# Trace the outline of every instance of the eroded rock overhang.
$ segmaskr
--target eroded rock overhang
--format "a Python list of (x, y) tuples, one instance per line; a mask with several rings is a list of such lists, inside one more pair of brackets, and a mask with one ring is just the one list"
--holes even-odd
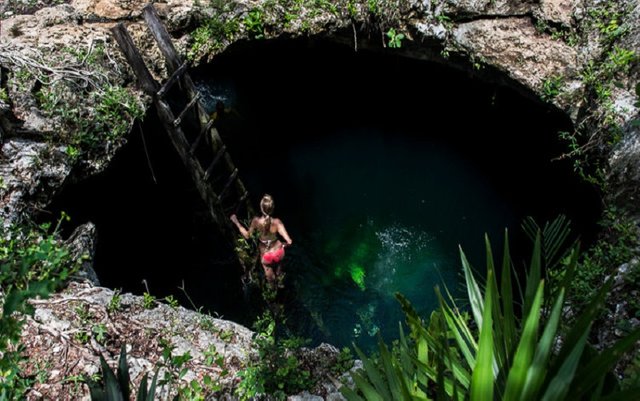
[[(372, 10), (369, 2), (337, 1), (318, 7), (319, 2), (295, 2), (300, 6), (294, 9), (285, 1), (230, 1), (217, 10), (195, 1), (170, 0), (155, 5), (173, 36), (180, 52), (191, 57), (194, 66), (210, 60), (232, 43), (239, 41), (311, 36), (328, 37), (361, 48), (385, 50), (389, 45), (389, 30), (405, 35), (401, 48), (389, 49), (403, 56), (440, 62), (492, 81), (518, 89), (523, 95), (538, 99), (545, 95), (545, 84), (556, 77), (563, 77), (556, 97), (547, 100), (577, 123), (601, 112), (597, 107), (588, 107), (581, 72), (588, 65), (601, 59), (603, 50), (596, 35), (577, 29), (590, 10), (591, 4), (574, 0), (516, 1), (450, 1), (378, 0), (378, 9)], [(45, 75), (55, 75), (61, 67), (54, 62), (69, 48), (88, 52), (99, 43), (104, 47), (110, 68), (107, 80), (109, 85), (118, 85), (134, 95), (144, 110), (150, 103), (136, 87), (135, 81), (111, 36), (110, 29), (117, 23), (126, 23), (155, 78), (162, 81), (167, 75), (163, 60), (142, 19), (143, 1), (121, 2), (100, 0), (75, 0), (67, 4), (43, 8), (30, 15), (16, 15), (5, 5), (2, 11), (2, 29), (0, 33), (0, 64), (3, 69), (3, 87), (8, 95), (1, 107), (4, 162), (2, 166), (1, 212), (6, 221), (45, 205), (65, 182), (101, 171), (126, 138), (105, 138), (104, 145), (87, 154), (73, 155), (64, 139), (73, 127), (65, 127), (56, 116), (42, 110), (42, 101), (36, 96), (41, 85), (37, 75), (21, 80), (18, 70), (45, 67)], [(631, 83), (638, 72), (632, 70), (628, 80), (612, 91), (613, 116), (625, 131), (625, 137), (612, 155), (610, 179), (615, 182), (616, 193), (627, 193), (639, 183), (640, 169), (634, 161), (638, 132), (628, 123), (637, 115)], [(198, 38), (193, 32), (213, 17), (221, 21), (239, 21), (235, 31), (212, 46), (210, 43), (193, 51)], [(630, 49), (638, 49), (640, 30), (631, 23), (627, 34), (620, 43)], [(560, 39), (552, 32), (569, 32), (581, 37), (579, 44)], [(248, 20), (260, 12), (261, 34), (257, 36)], [(629, 14), (630, 19), (640, 11), (638, 5)], [(90, 99), (83, 100), (83, 106), (94, 107)]]

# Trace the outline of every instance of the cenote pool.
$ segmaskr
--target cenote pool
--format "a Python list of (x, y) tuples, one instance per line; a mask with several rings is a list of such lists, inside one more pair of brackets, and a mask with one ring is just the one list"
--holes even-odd
[[(574, 232), (589, 243), (601, 209), (597, 194), (572, 173), (570, 164), (551, 160), (564, 150), (556, 132), (572, 128), (564, 116), (504, 85), (496, 85), (442, 65), (403, 58), (392, 52), (366, 52), (320, 40), (311, 39), (239, 44), (228, 49), (212, 63), (193, 72), (210, 111), (219, 99), (230, 109), (218, 128), (256, 205), (263, 193), (274, 195), (277, 216), (283, 220), (294, 241), (285, 258), (286, 286), (281, 296), (290, 332), (343, 347), (356, 343), (368, 349), (376, 342), (378, 333), (388, 340), (396, 337), (402, 314), (393, 294), (400, 292), (409, 298), (420, 313), (426, 316), (437, 304), (433, 286), (446, 286), (455, 297), (462, 294), (458, 245), (462, 247), (478, 270), (484, 270), (484, 233), (489, 234), (495, 248), (501, 246), (504, 228), (509, 228), (517, 267), (526, 259), (527, 242), (518, 226), (528, 214), (543, 222), (563, 213), (573, 221)], [(104, 285), (138, 293), (144, 292), (143, 279), (159, 297), (174, 293), (186, 306), (190, 305), (178, 287), (184, 285), (196, 305), (250, 326), (261, 308), (242, 292), (239, 268), (207, 218), (205, 208), (153, 113), (148, 116), (104, 174), (68, 187), (52, 206), (51, 211), (66, 210), (77, 224), (93, 220), (99, 230), (95, 264)]]

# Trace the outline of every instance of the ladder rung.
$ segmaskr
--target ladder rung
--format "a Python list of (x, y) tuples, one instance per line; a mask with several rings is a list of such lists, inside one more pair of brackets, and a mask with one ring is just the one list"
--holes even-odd
[(207, 169), (204, 176), (204, 181), (207, 181), (210, 176), (213, 169), (215, 165), (219, 162), (226, 151), (226, 145), (223, 145), (218, 151), (215, 156), (214, 159)]
[(245, 192), (239, 200), (233, 210), (233, 213), (231, 214), (237, 214), (239, 210), (243, 203), (244, 202), (245, 202), (249, 195), (248, 191), (245, 191)]
[(173, 122), (173, 126), (177, 127), (180, 125), (181, 121), (184, 116), (196, 103), (199, 99), (200, 98), (200, 94), (199, 93), (191, 99), (191, 100), (184, 109), (179, 115)]
[(225, 194), (230, 187), (234, 180), (237, 178), (238, 174), (238, 170), (239, 169), (235, 168), (221, 192), (219, 198), (221, 200), (224, 198)]
[(209, 120), (209, 121), (203, 128), (199, 134), (196, 140), (192, 145), (190, 149), (190, 154), (194, 155), (193, 154), (204, 136), (210, 130), (214, 123), (214, 120)]
[(167, 81), (160, 89), (157, 93), (157, 97), (163, 97), (180, 78), (187, 69), (187, 62), (184, 62), (171, 76)]

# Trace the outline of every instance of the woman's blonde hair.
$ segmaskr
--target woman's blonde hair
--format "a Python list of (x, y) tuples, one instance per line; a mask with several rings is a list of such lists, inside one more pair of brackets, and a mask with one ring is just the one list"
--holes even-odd
[(274, 203), (273, 199), (269, 194), (265, 194), (262, 198), (260, 202), (260, 208), (262, 213), (265, 217), (265, 229), (268, 230), (271, 224), (271, 215), (274, 209)]

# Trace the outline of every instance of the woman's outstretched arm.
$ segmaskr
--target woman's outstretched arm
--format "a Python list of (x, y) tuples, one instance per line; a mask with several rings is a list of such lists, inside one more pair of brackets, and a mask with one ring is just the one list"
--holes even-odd
[(236, 215), (234, 214), (232, 215), (231, 215), (230, 219), (236, 226), (240, 232), (243, 237), (244, 238), (249, 240), (250, 236), (254, 229), (254, 225), (255, 219), (253, 220), (249, 229), (247, 230), (239, 221)]
[(280, 219), (279, 221), (278, 228), (278, 232), (286, 242), (288, 247), (289, 246), (292, 245), (292, 241), (288, 234), (284, 225)]

